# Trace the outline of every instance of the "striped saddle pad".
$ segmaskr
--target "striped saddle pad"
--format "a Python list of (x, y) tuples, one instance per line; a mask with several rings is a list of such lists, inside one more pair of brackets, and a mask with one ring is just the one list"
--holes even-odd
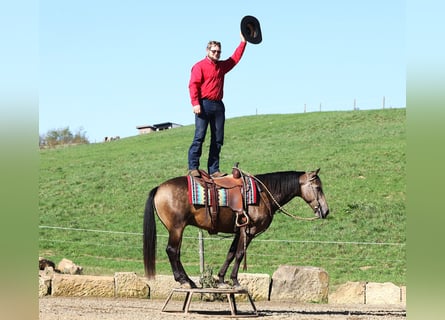
[[(212, 206), (210, 192), (208, 189), (208, 195), (205, 195), (205, 188), (192, 176), (188, 175), (188, 196), (190, 204), (202, 205), (206, 205), (207, 199), (209, 199), (207, 205)], [(246, 190), (242, 190), (242, 194), (246, 197), (246, 203), (249, 205), (257, 203), (258, 198), (258, 194), (257, 185), (255, 181), (252, 177), (248, 176), (244, 176), (245, 181), (244, 185)], [(229, 206), (229, 189), (221, 188), (217, 188), (218, 196), (218, 206)]]

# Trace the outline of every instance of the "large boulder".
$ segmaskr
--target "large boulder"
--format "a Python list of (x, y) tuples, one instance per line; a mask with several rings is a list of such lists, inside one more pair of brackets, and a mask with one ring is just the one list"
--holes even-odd
[(52, 294), (51, 293), (52, 279), (56, 273), (53, 268), (52, 266), (46, 266), (45, 265), (44, 270), (39, 270), (39, 297), (40, 297)]
[(148, 298), (149, 294), (149, 287), (146, 279), (138, 277), (135, 272), (119, 272), (114, 274), (115, 288), (115, 297), (138, 298)]
[(300, 266), (282, 265), (273, 273), (272, 280), (272, 286), (270, 298), (271, 301), (282, 301), (305, 302), (315, 302), (319, 303), (328, 301), (329, 281), (328, 273), (323, 268), (308, 266)]
[(366, 282), (348, 282), (341, 285), (334, 292), (329, 295), (329, 303), (338, 304), (358, 304), (381, 305), (390, 305), (394, 304), (399, 305), (399, 304), (406, 305), (406, 286), (399, 287), (389, 282), (384, 283)]
[[(266, 274), (259, 274), (243, 273), (238, 274), (238, 279), (241, 286), (247, 289), (252, 299), (256, 301), (260, 301), (261, 300), (266, 301), (269, 299), (270, 283), (270, 275)], [(239, 294), (236, 298), (241, 297)], [(246, 299), (247, 301), (247, 297), (243, 297)]]
[(376, 304), (380, 305), (385, 304), (399, 304), (402, 302), (401, 295), (401, 288), (390, 282), (380, 283), (369, 282), (366, 286), (366, 304)]
[(79, 297), (83, 296), (98, 297), (114, 297), (115, 294), (114, 277), (110, 276), (84, 276), (61, 274), (55, 274), (52, 281), (52, 296), (75, 296)]
[(42, 297), (50, 294), (51, 286), (51, 278), (40, 276), (39, 277), (39, 297)]
[(329, 303), (336, 304), (365, 304), (365, 300), (366, 282), (347, 282), (347, 283), (340, 285), (334, 292), (329, 294)]
[(77, 274), (81, 274), (83, 270), (83, 267), (77, 265), (72, 261), (68, 259), (64, 258), (59, 262), (59, 263), (57, 267), (57, 271), (58, 269), (61, 273), (74, 275)]

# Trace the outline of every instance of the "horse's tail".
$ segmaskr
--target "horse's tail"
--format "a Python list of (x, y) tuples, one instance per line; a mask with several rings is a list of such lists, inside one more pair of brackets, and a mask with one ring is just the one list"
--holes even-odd
[(157, 191), (158, 187), (156, 187), (150, 191), (145, 207), (143, 226), (143, 255), (144, 259), (145, 275), (149, 278), (154, 278), (156, 271), (156, 266), (155, 268), (156, 260), (156, 223), (154, 213), (154, 197)]

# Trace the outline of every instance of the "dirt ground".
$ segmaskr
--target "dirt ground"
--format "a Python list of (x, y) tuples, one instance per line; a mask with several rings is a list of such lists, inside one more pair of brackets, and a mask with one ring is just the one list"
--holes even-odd
[[(39, 320), (97, 320), (101, 319), (114, 320), (156, 320), (165, 319), (170, 320), (187, 319), (227, 319), (231, 315), (228, 301), (206, 302), (199, 300), (192, 300), (188, 314), (182, 313), (182, 301), (176, 300), (169, 301), (164, 312), (162, 310), (165, 300), (139, 299), (109, 298), (91, 298), (57, 297), (48, 296), (39, 299)], [(335, 319), (352, 320), (395, 320), (406, 319), (406, 308), (399, 306), (338, 305), (322, 304), (304, 304), (264, 301), (256, 301), (255, 305), (258, 312), (258, 318), (272, 319), (331, 320)], [(246, 317), (254, 315), (252, 306), (247, 302), (237, 302), (238, 315)]]

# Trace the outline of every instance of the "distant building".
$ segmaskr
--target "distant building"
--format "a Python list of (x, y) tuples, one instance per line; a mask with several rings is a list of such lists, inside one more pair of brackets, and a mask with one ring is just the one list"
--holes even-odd
[(136, 126), (139, 132), (139, 134), (145, 134), (157, 131), (165, 130), (174, 128), (181, 127), (182, 125), (170, 122), (164, 122), (166, 123), (162, 123), (150, 125)]
[(150, 125), (146, 125), (142, 126), (136, 126), (137, 130), (138, 128), (139, 134), (145, 134), (150, 133), (156, 131), (156, 128), (154, 126)]

